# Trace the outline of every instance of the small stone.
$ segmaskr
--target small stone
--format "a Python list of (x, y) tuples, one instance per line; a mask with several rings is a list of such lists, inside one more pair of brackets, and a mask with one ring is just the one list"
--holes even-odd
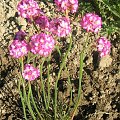
[(105, 67), (109, 67), (112, 63), (112, 58), (108, 55), (104, 56), (106, 57), (101, 58), (99, 65), (99, 66), (102, 71)]
[(0, 98), (0, 108), (3, 104), (3, 102)]
[(93, 59), (92, 55), (86, 62), (86, 63), (88, 66), (91, 62), (92, 64)]
[(95, 79), (96, 78), (98, 77), (98, 72), (97, 71), (93, 71), (93, 75)]
[(68, 43), (70, 43), (70, 39), (68, 37), (66, 41)]
[(74, 49), (78, 49), (76, 48), (78, 47), (75, 43), (74, 48)]
[(53, 74), (54, 77), (56, 75), (54, 71)]

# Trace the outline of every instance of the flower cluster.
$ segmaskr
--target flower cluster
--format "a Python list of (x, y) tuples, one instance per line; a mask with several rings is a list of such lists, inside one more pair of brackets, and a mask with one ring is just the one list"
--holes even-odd
[(36, 68), (29, 64), (27, 64), (24, 66), (24, 70), (22, 74), (23, 78), (30, 81), (34, 80), (40, 76), (40, 72), (39, 69)]
[(97, 15), (93, 13), (87, 13), (82, 19), (81, 23), (80, 23), (84, 30), (85, 28), (87, 31), (88, 32), (92, 32), (97, 33), (101, 27), (102, 26), (102, 22), (101, 17), (100, 17)]
[(25, 40), (13, 40), (13, 41), (9, 47), (10, 55), (15, 58), (19, 58), (27, 54), (29, 50), (29, 46), (26, 42)]
[(100, 52), (100, 56), (102, 57), (108, 54), (109, 54), (111, 46), (110, 40), (109, 42), (108, 39), (104, 38), (106, 37), (102, 37), (97, 40), (98, 43), (97, 47), (99, 52)]
[(29, 19), (34, 18), (34, 17), (40, 15), (38, 14), (42, 14), (42, 12), (40, 8), (39, 7), (39, 6), (36, 1), (32, 0), (21, 0), (18, 5), (17, 7), (18, 13), (21, 17)]
[(55, 0), (55, 3), (59, 10), (62, 10), (60, 11), (65, 12), (67, 10), (73, 12), (71, 13), (75, 13), (77, 11), (78, 5), (78, 0)]
[[(42, 29), (46, 30), (53, 34), (58, 36), (59, 37), (66, 37), (71, 32), (70, 19), (67, 17), (63, 17), (55, 18), (50, 21), (49, 20), (41, 10), (39, 7), (39, 6), (35, 0), (21, 0), (18, 5), (17, 7), (18, 13), (21, 17), (25, 18), (31, 23), (32, 21)], [(51, 53), (54, 48), (55, 44), (55, 41), (52, 36), (45, 33), (38, 33), (33, 35), (30, 39), (31, 39), (29, 43), (28, 44), (25, 40), (26, 33), (24, 31), (20, 31), (18, 32), (17, 32), (14, 39), (12, 43), (9, 47), (10, 55), (15, 58), (19, 58), (22, 57), (28, 53), (28, 51), (30, 51), (34, 54), (38, 54), (44, 57), (46, 57)], [(101, 17), (93, 13), (87, 13), (82, 19), (80, 23), (81, 27), (87, 31), (88, 32), (92, 32), (97, 33), (102, 26), (102, 22)], [(78, 7), (78, 0), (54, 0), (55, 3), (59, 10), (63, 12), (66, 12), (66, 14), (69, 12), (75, 13), (77, 11)], [(30, 81), (34, 80), (38, 77), (40, 76), (40, 70), (34, 67), (30, 64), (26, 64), (24, 67), (24, 70), (22, 74), (23, 78)], [(102, 37), (97, 40), (98, 45), (97, 46), (98, 51), (100, 52), (100, 56), (102, 57), (110, 53), (111, 43), (104, 37)]]
[(59, 17), (61, 18), (56, 18), (51, 21), (50, 24), (50, 31), (54, 34), (60, 37), (65, 37), (66, 36), (71, 32), (70, 21), (68, 18), (64, 17)]
[(31, 52), (35, 53), (33, 54), (38, 54), (44, 56), (48, 56), (52, 51), (54, 47), (55, 41), (52, 37), (53, 36), (48, 35), (44, 33), (39, 33), (41, 34), (36, 34), (31, 37), (31, 40), (30, 44), (31, 48)]

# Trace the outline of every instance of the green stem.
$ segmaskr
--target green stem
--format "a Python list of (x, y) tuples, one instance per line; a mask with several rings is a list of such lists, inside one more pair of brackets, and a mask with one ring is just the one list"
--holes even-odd
[(30, 57), (30, 52), (28, 52), (27, 61), (27, 63), (31, 62), (29, 61)]
[(30, 56), (30, 52), (27, 60), (27, 63), (31, 63), (29, 62), (32, 61), (35, 57), (36, 59), (37, 54), (32, 56), (31, 58)]
[(22, 93), (20, 89), (21, 82), (21, 78), (18, 82), (18, 88), (21, 100), (23, 109), (24, 116), (25, 120), (27, 120), (26, 111), (25, 99), (23, 98)]
[[(23, 90), (23, 94), (25, 101), (27, 101), (27, 97), (25, 87), (25, 82), (21, 75), (20, 74), (20, 78), (22, 82)], [(24, 67), (23, 58), (22, 56), (20, 63), (21, 61), (21, 70), (23, 74)]]
[(21, 69), (21, 73), (23, 73), (24, 67), (23, 61), (23, 57), (22, 57), (18, 60), (20, 61)]
[[(31, 92), (31, 88), (29, 86), (28, 97), (28, 98), (26, 102), (27, 102), (28, 108), (30, 112), (33, 119), (36, 120), (36, 118), (32, 109), (30, 101)], [(30, 80), (29, 83), (30, 85)]]
[[(70, 92), (70, 100), (69, 107), (70, 109), (70, 107), (72, 103), (72, 95), (73, 97), (72, 91), (72, 87), (70, 77), (69, 72), (68, 74), (68, 81)], [(70, 72), (66, 69), (68, 68), (65, 66), (65, 67), (66, 71)], [(68, 109), (68, 110), (69, 110), (69, 109)]]
[(37, 32), (39, 32), (39, 31), (34, 21), (32, 21), (33, 25)]
[(56, 45), (55, 47), (61, 57), (61, 53), (59, 47)]
[(48, 61), (48, 66), (46, 67), (48, 67), (47, 71), (47, 75), (48, 81), (47, 80), (48, 92), (48, 106), (47, 106), (49, 109), (50, 97), (50, 57), (52, 56), (49, 56)]
[(81, 96), (81, 85), (83, 72), (83, 50), (80, 55), (80, 66), (79, 79), (79, 84), (78, 95), (78, 99), (75, 105), (71, 116), (71, 120), (73, 120), (73, 118), (79, 105)]
[(33, 97), (31, 86), (31, 85), (29, 81), (29, 86), (31, 99), (34, 107), (40, 119), (40, 120), (44, 120), (43, 119), (37, 107)]
[(107, 1), (103, 0), (97, 0), (99, 1), (106, 5), (111, 12), (116, 16), (119, 18), (120, 18), (120, 16), (119, 12), (115, 10), (111, 7), (110, 6), (109, 2), (106, 0)]
[(89, 32), (86, 38), (86, 40), (83, 47), (84, 47), (84, 48), (80, 54), (80, 64), (79, 77), (79, 81), (78, 94), (78, 98), (76, 103), (73, 109), (71, 116), (71, 120), (73, 120), (73, 118), (79, 105), (81, 98), (80, 100), (81, 96), (81, 85), (83, 73), (83, 61), (85, 57), (87, 45), (88, 43), (89, 34), (90, 34)]
[(79, 82), (78, 95), (78, 101), (80, 99), (81, 91), (81, 84), (83, 71), (83, 61), (84, 57), (83, 59), (84, 55), (83, 50), (80, 55), (80, 64), (79, 77)]
[[(73, 100), (72, 96), (73, 96), (72, 92), (72, 88), (69, 72), (68, 74), (68, 80), (69, 88), (67, 89), (70, 89), (70, 100), (69, 107), (67, 111), (69, 111), (70, 107), (72, 103), (72, 98)], [(60, 50), (58, 46), (56, 46), (56, 50), (58, 51), (60, 58), (61, 56), (62, 55)], [(69, 71), (67, 69), (66, 65), (65, 64), (65, 69), (68, 73)], [(67, 117), (68, 112), (64, 117), (64, 119), (66, 115)]]
[[(30, 102), (30, 98), (29, 97), (30, 93), (30, 89), (28, 95), (28, 100), (27, 97), (25, 85), (25, 80), (21, 77), (23, 76), (20, 76), (21, 82), (22, 80), (23, 92), (24, 100), (26, 103), (31, 114), (34, 120), (36, 120), (36, 119), (33, 112)], [(21, 70), (23, 74), (24, 66), (23, 61), (23, 57), (22, 56), (20, 63), (21, 61)]]
[(45, 104), (45, 105), (46, 111), (48, 107), (47, 106), (46, 97), (45, 88), (42, 76), (42, 71), (43, 65), (45, 61), (45, 58), (42, 59), (42, 64), (40, 66), (40, 78), (42, 86), (43, 96)]
[[(21, 82), (23, 84), (22, 76), (21, 75), (19, 76), (20, 77), (20, 80), (18, 81), (18, 89), (19, 89), (20, 97), (21, 97), (22, 106), (23, 106), (24, 117), (25, 117), (25, 120), (27, 120), (27, 117), (26, 117), (26, 110), (25, 110), (26, 109), (25, 101), (26, 101), (26, 96), (25, 95), (24, 92), (23, 92), (23, 96), (22, 95), (21, 89), (20, 90)], [(24, 69), (24, 65), (23, 65), (23, 57), (18, 60), (20, 60), (20, 65), (21, 65), (21, 72), (23, 72), (23, 69)], [(23, 91), (24, 91), (24, 90)]]
[(63, 68), (64, 68), (69, 51), (70, 52), (72, 44), (72, 36), (70, 34), (70, 43), (67, 51), (64, 57), (60, 66), (60, 69), (58, 73), (57, 79), (55, 85), (55, 91), (54, 104), (54, 120), (56, 120), (57, 106), (57, 94), (58, 90), (57, 85), (60, 78), (61, 73)]

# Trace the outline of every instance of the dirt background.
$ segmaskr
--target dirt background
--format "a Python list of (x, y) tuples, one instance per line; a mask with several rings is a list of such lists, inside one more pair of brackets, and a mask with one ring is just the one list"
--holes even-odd
[[(84, 61), (85, 65), (83, 74), (82, 89), (82, 94), (81, 103), (79, 107), (76, 115), (73, 120), (120, 120), (120, 54), (120, 46), (119, 42), (120, 40), (120, 36), (118, 33), (114, 33), (109, 38), (112, 44), (111, 53), (109, 57), (109, 55), (103, 58), (104, 59), (99, 59), (97, 51), (93, 43), (87, 51), (87, 55)], [(0, 5), (0, 120), (23, 120), (23, 114), (20, 100), (17, 88), (17, 74), (18, 65), (16, 60), (12, 59), (9, 55), (8, 49), (7, 49), (9, 45), (12, 41), (14, 37), (15, 32), (22, 28), (22, 30), (27, 30), (27, 24), (25, 20), (17, 16), (16, 9), (17, 3), (20, 1), (16, 0), (1, 0)], [(73, 34), (74, 32), (73, 41), (73, 46), (71, 52), (69, 53), (67, 65), (69, 72), (72, 77), (72, 82), (73, 80), (75, 92), (77, 91), (77, 87), (79, 66), (79, 54), (82, 48), (82, 44), (84, 41), (84, 37), (86, 34), (81, 31), (80, 27), (74, 29)], [(40, 6), (44, 6), (47, 14), (49, 17), (50, 13), (49, 8), (45, 7), (45, 6), (42, 2)], [(95, 40), (98, 36), (92, 35), (90, 36), (91, 40), (90, 43)], [(65, 69), (62, 73), (61, 80), (66, 79)], [(62, 96), (66, 96), (68, 93), (61, 91)], [(53, 5), (50, 3), (50, 9), (54, 9)], [(78, 26), (76, 21), (73, 24)]]

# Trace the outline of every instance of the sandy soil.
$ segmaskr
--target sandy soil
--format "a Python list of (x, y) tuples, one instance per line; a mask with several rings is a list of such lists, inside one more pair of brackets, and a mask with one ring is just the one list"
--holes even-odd
[[(78, 111), (74, 119), (75, 120), (120, 120), (120, 64), (120, 43), (119, 45), (120, 36), (116, 33), (112, 35), (111, 34), (110, 38), (112, 45), (110, 57), (109, 55), (102, 59), (99, 59), (98, 54), (95, 47), (91, 47), (95, 45), (91, 44), (90, 50), (88, 48), (86, 59), (85, 57), (84, 64), (85, 62), (84, 69), (82, 85), (82, 94), (81, 103), (78, 109)], [(0, 120), (23, 120), (23, 114), (20, 100), (19, 95), (17, 88), (17, 82), (18, 78), (16, 74), (18, 69), (17, 61), (12, 59), (9, 55), (8, 49), (7, 49), (13, 38), (15, 33), (21, 28), (26, 31), (27, 27), (27, 24), (25, 20), (17, 16), (16, 8), (18, 1), (16, 0), (3, 0), (0, 3), (0, 74)], [(85, 34), (81, 32), (79, 27), (74, 29), (75, 35), (73, 42), (73, 46), (70, 54), (69, 52), (67, 65), (69, 72), (72, 77), (74, 92), (74, 96), (76, 96), (76, 92), (78, 87), (77, 85), (78, 81), (79, 61), (79, 53), (82, 48), (82, 43), (84, 42), (84, 38)], [(63, 70), (61, 80), (63, 83), (60, 88), (63, 88), (65, 83), (66, 77), (65, 70)], [(67, 95), (67, 91), (65, 88), (65, 91), (61, 90), (59, 94), (66, 97)], [(91, 41), (93, 41), (99, 36), (91, 35)], [(79, 29), (78, 33), (76, 31)], [(56, 57), (57, 62), (58, 58)], [(77, 24), (76, 22), (73, 24)]]

